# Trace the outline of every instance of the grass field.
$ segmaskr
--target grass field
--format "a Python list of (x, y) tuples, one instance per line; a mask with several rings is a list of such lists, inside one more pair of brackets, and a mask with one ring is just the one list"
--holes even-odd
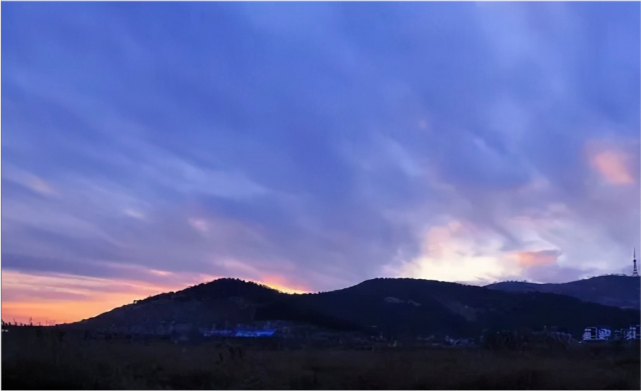
[(31, 328), (2, 334), (2, 389), (9, 389), (636, 389), (640, 389), (640, 364), (638, 347), (630, 348), (579, 347), (566, 351), (495, 352), (478, 349), (427, 348), (398, 348), (379, 351), (357, 351), (321, 349), (282, 351), (248, 346), (232, 350), (213, 341), (194, 346), (174, 344), (169, 341), (157, 341), (146, 344), (126, 341), (84, 341), (82, 336), (67, 334), (61, 342), (55, 334), (47, 331), (38, 334)]

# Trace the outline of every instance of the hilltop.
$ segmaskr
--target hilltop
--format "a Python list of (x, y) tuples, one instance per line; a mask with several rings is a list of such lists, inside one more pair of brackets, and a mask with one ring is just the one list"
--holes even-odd
[(330, 292), (302, 294), (286, 294), (260, 284), (234, 279), (221, 279), (191, 287), (178, 292), (169, 292), (135, 302), (72, 325), (88, 329), (115, 327), (140, 332), (161, 332), (171, 324), (179, 324), (192, 329), (214, 325), (224, 326), (270, 320), (282, 320), (309, 324), (328, 329), (378, 334), (383, 333), (393, 338), (404, 339), (424, 335), (477, 336), (486, 328), (538, 328), (554, 325), (566, 328), (575, 335), (579, 335), (585, 326), (607, 324), (613, 327), (626, 327), (639, 321), (639, 310), (617, 308), (596, 303), (586, 302), (570, 296), (536, 291), (522, 292), (428, 280), (383, 278), (365, 281), (355, 286)]
[(508, 292), (542, 292), (559, 294), (574, 297), (584, 301), (622, 308), (639, 309), (641, 305), (641, 279), (638, 277), (615, 275), (608, 275), (564, 283), (549, 283), (543, 284), (511, 281), (507, 282), (501, 282), (488, 285), (485, 287), (495, 290), (500, 290)]

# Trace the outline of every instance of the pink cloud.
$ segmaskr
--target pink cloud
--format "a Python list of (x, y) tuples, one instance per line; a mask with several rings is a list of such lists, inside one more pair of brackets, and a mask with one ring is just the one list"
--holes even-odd
[(561, 254), (558, 250), (545, 250), (541, 251), (528, 251), (518, 252), (513, 255), (518, 264), (525, 267), (535, 267), (539, 266), (552, 265), (556, 264), (558, 259)]
[(587, 155), (591, 166), (606, 182), (616, 185), (627, 185), (636, 183), (633, 167), (633, 161), (632, 153), (628, 151), (626, 147), (622, 145), (617, 145), (612, 142), (598, 141), (591, 141), (586, 144)]

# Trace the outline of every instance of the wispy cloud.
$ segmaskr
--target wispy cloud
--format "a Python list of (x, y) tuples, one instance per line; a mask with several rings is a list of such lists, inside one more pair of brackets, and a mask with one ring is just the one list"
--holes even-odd
[(35, 175), (26, 172), (7, 170), (8, 172), (4, 176), (4, 178), (11, 180), (29, 189), (30, 190), (40, 194), (52, 196), (57, 194), (54, 190), (51, 185), (41, 178)]
[[(382, 275), (476, 281), (516, 277), (545, 280), (622, 270), (629, 262), (629, 250), (639, 239), (639, 144), (640, 70), (639, 3), (604, 3), (156, 3), (10, 3), (3, 6), (3, 148), (2, 273), (54, 273), (119, 282), (132, 272), (136, 280), (156, 284), (182, 273), (193, 277), (172, 280), (175, 285), (222, 275), (262, 280), (299, 290), (330, 290)], [(29, 292), (16, 287), (12, 297), (22, 300)], [(552, 263), (542, 250), (562, 254)]]

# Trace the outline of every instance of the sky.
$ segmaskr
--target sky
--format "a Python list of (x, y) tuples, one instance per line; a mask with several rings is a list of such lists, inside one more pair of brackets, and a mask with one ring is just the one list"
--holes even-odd
[(631, 273), (633, 246), (640, 246), (640, 4), (636, 2), (497, 2), (328, 3), (100, 2), (11, 2), (2, 4), (2, 318), (50, 323), (80, 320), (151, 295), (223, 277), (253, 280), (290, 292), (330, 291), (377, 277), (405, 277), (484, 284), (500, 280), (563, 282), (608, 273)]

